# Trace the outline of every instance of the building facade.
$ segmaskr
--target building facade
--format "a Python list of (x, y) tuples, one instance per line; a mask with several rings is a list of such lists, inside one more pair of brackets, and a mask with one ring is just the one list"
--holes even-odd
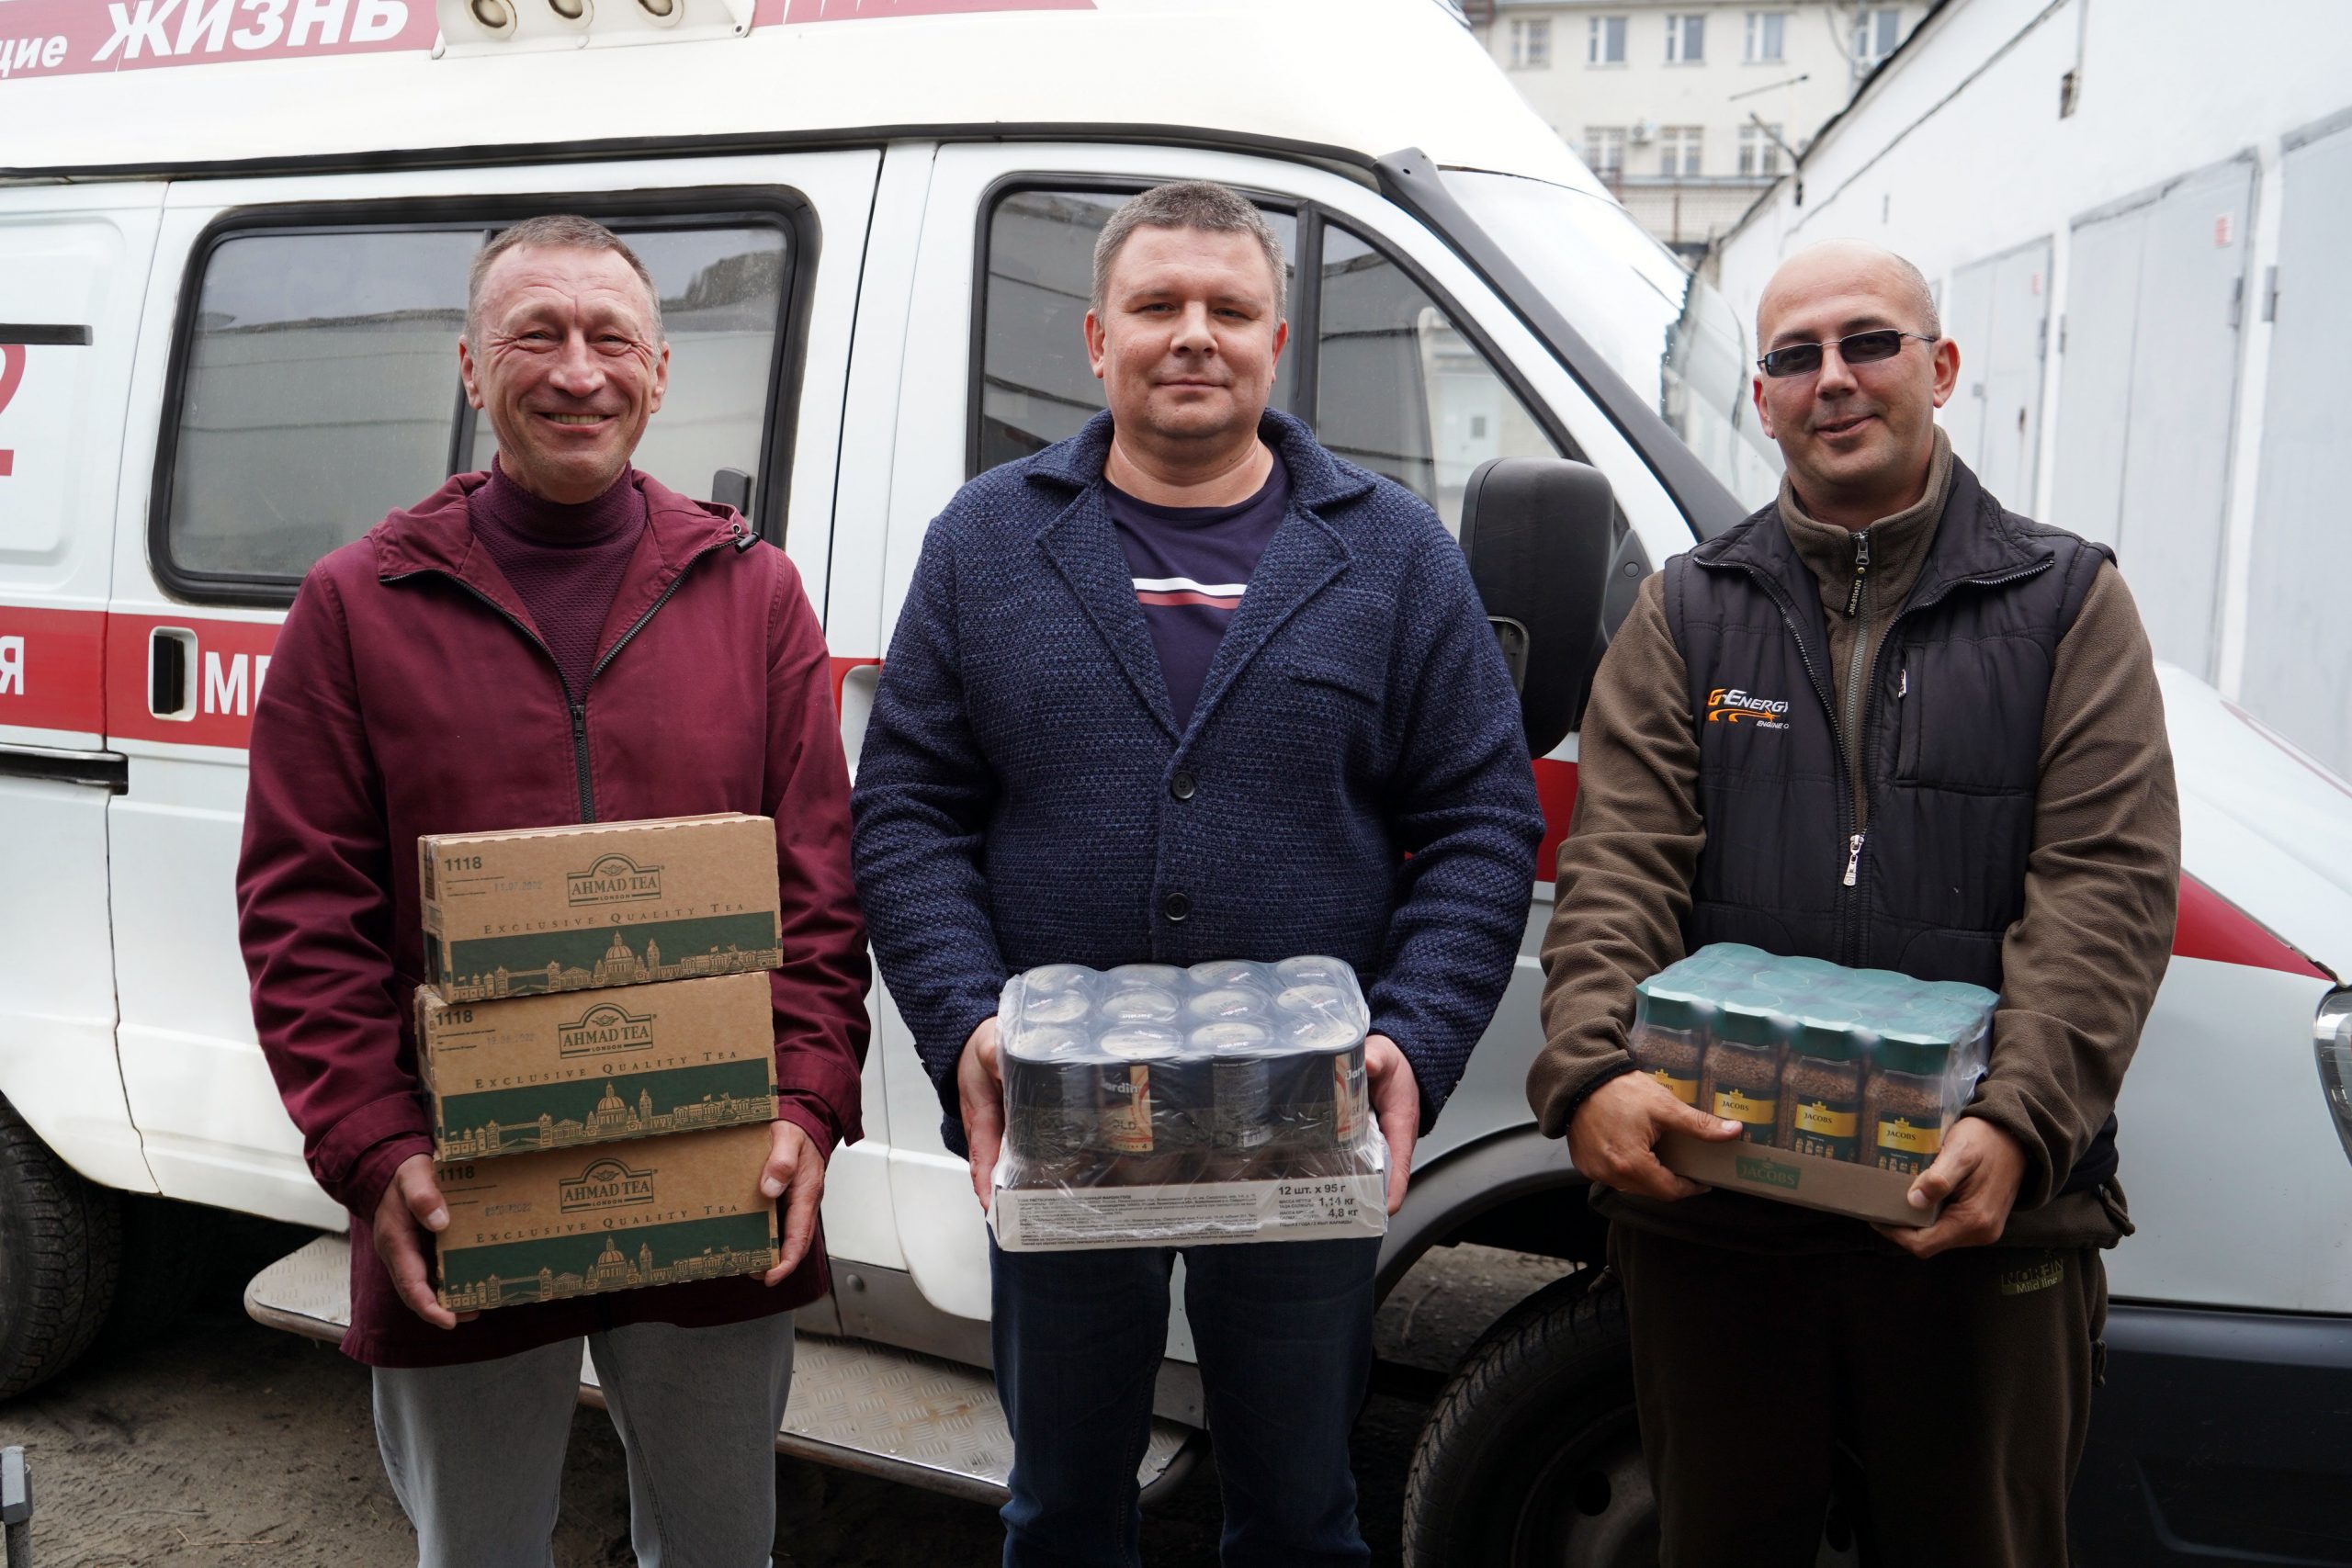
[(1702, 4), (1692, 0), (1487, 0), (1468, 8), (1476, 30), (1530, 104), (1585, 160), (1650, 232), (1692, 261), (1736, 220), (1931, 8), (1920, 0), (1900, 3)]
[[(2352, 300), (2339, 281), (2352, 225), (2352, 8), (2338, 0), (2268, 0), (2261, 27), (2215, 27), (2204, 0), (2135, 0), (2130, 6), (2070, 0), (1976, 0), (1942, 8), (1815, 141), (1802, 165), (1721, 241), (1716, 256), (1724, 295), (1747, 312), (1782, 258), (1823, 239), (1858, 237), (1908, 255), (1938, 291), (1944, 332), (1960, 348), (1960, 385), (1939, 419), (1992, 492), (2012, 506), (2115, 547), (2158, 657), (2193, 675), (2339, 778), (2352, 778), (2352, 621), (2343, 591), (2344, 497), (2352, 491), (2352, 453), (2338, 389), (2352, 349)], [(2339, 879), (2352, 852), (2316, 813), (2265, 825)]]

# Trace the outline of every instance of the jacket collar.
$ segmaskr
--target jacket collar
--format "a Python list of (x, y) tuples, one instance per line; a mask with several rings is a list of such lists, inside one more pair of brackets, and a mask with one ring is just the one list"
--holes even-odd
[[(1281, 455), (1290, 477), (1294, 503), (1313, 511), (1371, 492), (1375, 481), (1370, 474), (1344, 467), (1321, 446), (1306, 423), (1280, 411), (1269, 409), (1261, 417), (1259, 436)], [(1113, 433), (1113, 416), (1106, 411), (1096, 412), (1076, 434), (1036, 454), (1029, 462), (1028, 478), (1072, 490), (1102, 485)]]
[(1144, 705), (1162, 729), (1180, 743), (1201, 728), (1250, 660), (1295, 613), (1346, 569), (1350, 555), (1338, 531), (1317, 511), (1372, 491), (1373, 477), (1343, 467), (1320, 447), (1305, 423), (1271, 409), (1261, 418), (1260, 435), (1279, 453), (1291, 479), (1291, 504), (1251, 575), (1244, 596), (1205, 673), (1188, 731), (1179, 730), (1158, 658), (1110, 513), (1103, 468), (1111, 444), (1112, 420), (1107, 411), (1093, 417), (1079, 434), (1031, 458), (1028, 478), (1057, 490), (1077, 491), (1035, 536), (1039, 547), (1067, 581)]
[[(1948, 496), (1905, 605), (1930, 604), (1959, 584), (1996, 579), (2046, 566), (2055, 558), (2050, 546), (2021, 532), (1965, 464), (1954, 457)], [(1819, 599), (1817, 581), (1802, 559), (1781, 521), (1777, 499), (1728, 534), (1694, 548), (1691, 558), (1702, 565), (1759, 571), (1779, 584), (1797, 605)]]
[[(478, 592), (537, 636), (538, 631), (516, 592), (474, 535), (467, 500), (489, 480), (486, 471), (457, 475), (415, 507), (394, 513), (370, 533), (379, 581), (390, 583), (427, 571), (453, 578)], [(757, 537), (732, 508), (684, 497), (639, 470), (634, 479), (648, 505), (648, 526), (625, 571), (598, 642), (598, 660), (665, 594), (689, 563), (718, 545), (747, 548)]]

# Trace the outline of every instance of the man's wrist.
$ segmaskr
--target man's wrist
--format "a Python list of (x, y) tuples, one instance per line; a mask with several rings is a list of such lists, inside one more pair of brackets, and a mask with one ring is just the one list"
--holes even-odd
[(429, 1135), (404, 1134), (385, 1139), (371, 1147), (355, 1162), (346, 1188), (347, 1207), (352, 1213), (372, 1219), (401, 1165), (420, 1154), (430, 1156), (434, 1148)]
[(1562, 1104), (1560, 1113), (1562, 1126), (1573, 1120), (1577, 1111), (1601, 1089), (1619, 1078), (1639, 1070), (1630, 1058), (1623, 1058), (1605, 1065), (1567, 1095)]

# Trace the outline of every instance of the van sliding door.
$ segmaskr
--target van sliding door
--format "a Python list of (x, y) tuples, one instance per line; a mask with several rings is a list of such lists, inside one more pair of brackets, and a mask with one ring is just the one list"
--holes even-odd
[(107, 800), (125, 780), (124, 760), (108, 752), (102, 679), (113, 507), (140, 306), (164, 188), (158, 184), (0, 188), (0, 812), (6, 874), (0, 881), (0, 1094), (65, 1161), (102, 1185), (141, 1191), (154, 1188), (125, 1106), (116, 1052), (115, 971), (107, 907)]

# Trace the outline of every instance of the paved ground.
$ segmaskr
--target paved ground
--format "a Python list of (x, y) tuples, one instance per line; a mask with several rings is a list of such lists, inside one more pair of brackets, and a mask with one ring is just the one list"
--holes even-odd
[[(166, 1331), (143, 1343), (113, 1345), (35, 1393), (0, 1406), (0, 1443), (25, 1445), (34, 1472), (36, 1568), (390, 1568), (412, 1559), (413, 1540), (382, 1478), (371, 1432), (366, 1373), (326, 1348), (251, 1324), (238, 1308), (242, 1278), (302, 1237), (273, 1228), (244, 1235), (194, 1284), (194, 1301)], [(999, 1536), (991, 1509), (799, 1461), (778, 1460), (779, 1568), (942, 1568), (994, 1562)], [(1488, 1321), (1564, 1270), (1555, 1261), (1465, 1247), (1433, 1253), (1394, 1292), (1379, 1317), (1379, 1348), (1386, 1359), (1435, 1370), (1450, 1366)], [(583, 1409), (576, 1417), (555, 1555), (560, 1568), (628, 1568), (626, 1488), (619, 1446), (602, 1414)], [(1396, 1563), (1402, 1489), (1425, 1407), (1414, 1397), (1375, 1393), (1355, 1435), (1364, 1528), (1378, 1563)], [(1218, 1510), (1213, 1461), (1202, 1464), (1146, 1523), (1146, 1557), (1154, 1568), (1214, 1564)]]

